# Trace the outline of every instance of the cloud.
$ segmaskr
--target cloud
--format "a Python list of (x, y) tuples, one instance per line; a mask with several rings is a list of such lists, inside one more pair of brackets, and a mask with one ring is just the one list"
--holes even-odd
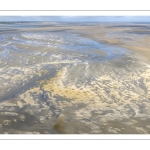
[(0, 21), (46, 21), (44, 22), (49, 21), (54, 22), (58, 21), (63, 22), (150, 22), (150, 16), (0, 16)]

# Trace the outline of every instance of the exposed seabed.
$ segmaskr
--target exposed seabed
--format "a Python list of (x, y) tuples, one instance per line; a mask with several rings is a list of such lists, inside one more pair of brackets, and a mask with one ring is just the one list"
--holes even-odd
[(27, 23), (5, 24), (0, 24), (1, 29), (0, 32), (0, 133), (14, 133), (21, 134), (28, 133), (56, 134), (60, 133), (67, 134), (80, 134), (84, 133), (95, 134), (143, 134), (150, 133), (150, 77), (149, 46), (150, 40), (148, 30), (150, 24), (127, 24), (123, 25), (113, 24), (100, 24), (88, 23), (85, 25), (81, 24), (51, 23), (44, 23)]

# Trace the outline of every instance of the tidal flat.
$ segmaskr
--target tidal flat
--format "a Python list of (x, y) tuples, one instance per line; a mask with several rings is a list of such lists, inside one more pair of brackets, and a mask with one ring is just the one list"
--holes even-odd
[(150, 24), (146, 23), (74, 23), (52, 22), (14, 22), (10, 23), (0, 23), (0, 134), (93, 134), (150, 134)]

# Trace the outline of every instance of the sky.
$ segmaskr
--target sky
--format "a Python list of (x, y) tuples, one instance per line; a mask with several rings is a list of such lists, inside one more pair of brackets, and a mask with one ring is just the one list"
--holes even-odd
[(61, 22), (150, 22), (150, 16), (0, 16), (0, 21), (45, 21), (58, 22), (56, 21)]

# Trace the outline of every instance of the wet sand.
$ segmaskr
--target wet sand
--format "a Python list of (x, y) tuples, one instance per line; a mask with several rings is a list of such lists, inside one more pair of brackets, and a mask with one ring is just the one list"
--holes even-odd
[(83, 134), (87, 133), (92, 134), (150, 134), (150, 54), (149, 50), (150, 46), (149, 41), (150, 24), (128, 23), (121, 24), (105, 23), (50, 23), (42, 22), (36, 23), (33, 22), (29, 23), (0, 24), (0, 91), (0, 133), (35, 134)]

